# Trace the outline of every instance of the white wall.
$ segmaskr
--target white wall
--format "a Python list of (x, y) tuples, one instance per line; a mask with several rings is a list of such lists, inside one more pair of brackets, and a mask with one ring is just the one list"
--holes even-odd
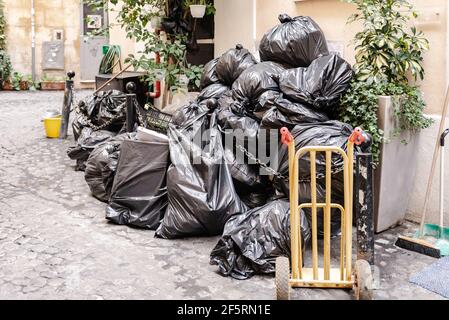
[[(436, 121), (431, 127), (421, 132), (419, 145), (416, 156), (418, 157), (418, 165), (413, 190), (410, 199), (407, 211), (407, 218), (416, 222), (420, 221), (427, 187), (428, 178), (430, 173), (435, 144), (438, 137), (438, 132), (441, 116), (431, 116)], [(428, 209), (428, 217), (427, 221), (430, 223), (438, 223), (439, 219), (439, 193), (440, 161), (438, 161), (433, 182), (433, 187)], [(445, 212), (445, 224), (449, 226), (449, 136), (446, 140), (445, 157), (445, 200), (444, 204)], [(446, 118), (446, 128), (449, 128), (449, 120)]]
[(235, 47), (236, 44), (241, 44), (253, 53), (256, 49), (255, 43), (256, 25), (256, 0), (215, 0), (215, 4), (217, 11), (215, 19), (215, 56), (219, 56), (229, 49)]

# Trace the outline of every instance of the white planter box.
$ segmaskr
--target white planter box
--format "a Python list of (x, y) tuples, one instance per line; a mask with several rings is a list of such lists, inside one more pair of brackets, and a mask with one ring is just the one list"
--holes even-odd
[(192, 17), (195, 18), (203, 18), (205, 15), (206, 10), (206, 6), (204, 5), (190, 5), (190, 9)]
[[(405, 132), (400, 135), (392, 138), (387, 142), (381, 145), (380, 154), (380, 163), (374, 174), (374, 210), (375, 232), (379, 233), (392, 227), (402, 222), (405, 218), (408, 205), (414, 184), (417, 164), (417, 152), (420, 134)], [(384, 131), (384, 136), (387, 138), (391, 137), (397, 127), (397, 122), (394, 116), (394, 109), (392, 98), (388, 96), (380, 96), (379, 101), (378, 124), (379, 128)], [(407, 141), (407, 144), (402, 143), (403, 140)]]

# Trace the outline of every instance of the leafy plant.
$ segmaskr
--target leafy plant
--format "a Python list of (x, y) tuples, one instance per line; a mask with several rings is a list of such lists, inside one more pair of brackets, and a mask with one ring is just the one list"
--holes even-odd
[(24, 78), (27, 83), (28, 83), (28, 87), (30, 91), (35, 91), (39, 89), (40, 87), (40, 83), (42, 83), (38, 80), (34, 81), (32, 75), (26, 75)]
[(392, 137), (384, 137), (384, 133), (377, 127), (378, 95), (393, 96), (395, 112), (399, 125), (393, 136), (397, 136), (402, 132), (407, 130), (416, 131), (426, 128), (433, 122), (423, 115), (425, 104), (418, 86), (409, 83), (409, 78), (415, 80), (424, 78), (423, 54), (429, 47), (429, 43), (424, 37), (422, 32), (418, 32), (414, 26), (410, 28), (407, 24), (410, 19), (417, 17), (417, 13), (413, 11), (412, 5), (407, 0), (344, 0), (356, 5), (358, 11), (348, 19), (348, 23), (361, 20), (364, 29), (357, 33), (354, 40), (356, 53), (355, 76), (350, 88), (342, 99), (340, 116), (341, 120), (356, 126), (361, 126), (374, 137), (372, 149), (374, 158), (377, 163), (379, 152), (379, 145)]
[(15, 71), (16, 72), (13, 72), (11, 79), (11, 83), (14, 90), (19, 91), (21, 90), (21, 83), (23, 79), (23, 75), (19, 72)]
[(190, 7), (192, 5), (205, 5), (206, 7), (206, 11), (205, 15), (207, 16), (209, 15), (213, 15), (217, 12), (216, 11), (213, 0), (184, 0), (183, 2), (184, 6), (186, 9)]
[(6, 50), (6, 21), (4, 13), (4, 7), (3, 0), (0, 0), (0, 51), (5, 50)]
[[(190, 85), (198, 87), (200, 74), (202, 71), (202, 66), (194, 67), (186, 62), (187, 44), (189, 40), (189, 34), (178, 35), (166, 34), (162, 37), (149, 28), (152, 18), (163, 18), (167, 16), (169, 2), (162, 0), (124, 0), (121, 7), (117, 12), (118, 22), (127, 33), (127, 37), (135, 39), (138, 42), (144, 43), (144, 49), (136, 55), (129, 55), (125, 61), (132, 64), (136, 69), (140, 68), (146, 71), (147, 75), (147, 80), (152, 83), (157, 80), (165, 80), (166, 85), (172, 90), (177, 90), (181, 85), (180, 80), (180, 75), (186, 75), (191, 81)], [(95, 8), (103, 7), (109, 5), (109, 10), (116, 10), (115, 6), (119, 0), (89, 0), (89, 4)], [(155, 60), (155, 54), (160, 54), (160, 64)], [(208, 0), (205, 3), (212, 3)]]
[(0, 50), (0, 82), (8, 80), (11, 74), (12, 70), (12, 66), (9, 55), (7, 53), (5, 50)]

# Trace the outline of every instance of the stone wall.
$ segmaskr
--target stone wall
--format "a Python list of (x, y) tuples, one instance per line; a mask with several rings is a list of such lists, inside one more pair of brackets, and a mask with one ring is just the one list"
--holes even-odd
[[(53, 31), (59, 29), (64, 30), (65, 70), (74, 70), (77, 74), (76, 81), (79, 86), (80, 60), (80, 0), (35, 0), (36, 32), (36, 71), (38, 79), (43, 76), (42, 64), (42, 42), (53, 40)], [(11, 57), (14, 69), (24, 74), (31, 74), (32, 70), (31, 63), (31, 0), (4, 0), (7, 22), (8, 51)], [(46, 74), (53, 76), (65, 76), (65, 71), (45, 71)]]

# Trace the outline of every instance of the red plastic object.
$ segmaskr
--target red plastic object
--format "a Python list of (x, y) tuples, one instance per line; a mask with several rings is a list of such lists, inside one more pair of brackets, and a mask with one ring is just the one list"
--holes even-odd
[(281, 140), (282, 144), (287, 145), (294, 141), (294, 139), (287, 127), (284, 127), (280, 129), (281, 135)]
[(361, 145), (365, 140), (365, 136), (363, 135), (363, 131), (360, 127), (356, 127), (349, 138), (349, 141), (355, 144), (356, 145)]

